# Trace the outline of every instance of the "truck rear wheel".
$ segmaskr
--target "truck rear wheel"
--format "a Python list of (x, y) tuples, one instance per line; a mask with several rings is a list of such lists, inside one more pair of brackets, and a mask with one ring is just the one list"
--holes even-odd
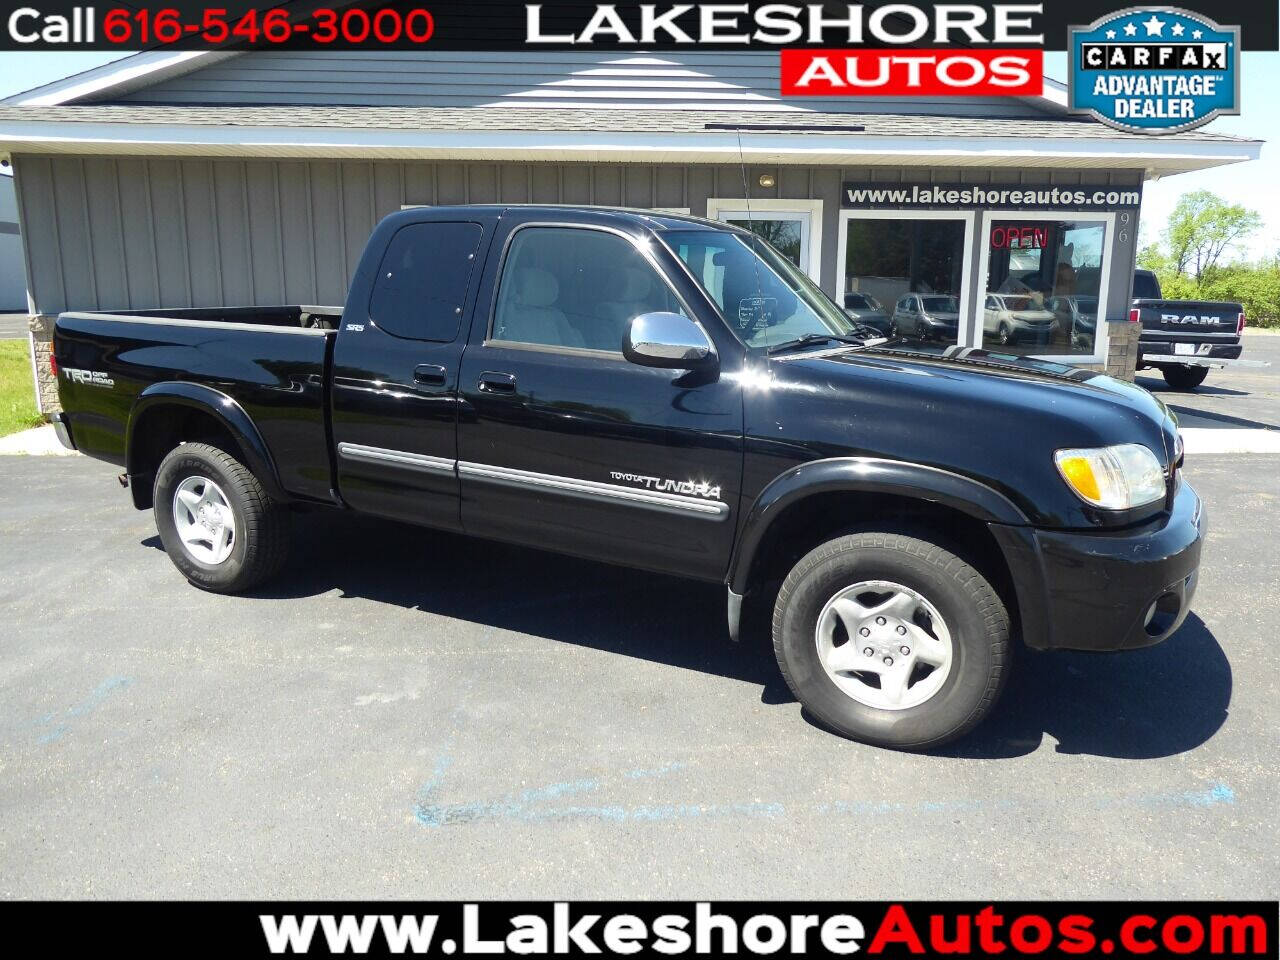
[(193, 585), (212, 592), (233, 593), (251, 589), (279, 571), (288, 552), (288, 512), (270, 497), (251, 471), (227, 452), (205, 443), (183, 443), (165, 457), (157, 471), (154, 489), (154, 510), (159, 535), (172, 562)]
[(1206, 378), (1209, 368), (1200, 366), (1178, 365), (1174, 366), (1163, 365), (1161, 369), (1162, 374), (1168, 385), (1175, 390), (1186, 391), (1195, 390)]
[(799, 561), (784, 581), (774, 609), (773, 635), (776, 658), (790, 689), (816, 719), (843, 736), (880, 746), (912, 750), (932, 748), (959, 737), (977, 725), (994, 704), (1007, 677), (1010, 652), (1009, 613), (990, 583), (971, 565), (949, 551), (927, 541), (899, 533), (867, 532), (837, 538), (819, 546)]

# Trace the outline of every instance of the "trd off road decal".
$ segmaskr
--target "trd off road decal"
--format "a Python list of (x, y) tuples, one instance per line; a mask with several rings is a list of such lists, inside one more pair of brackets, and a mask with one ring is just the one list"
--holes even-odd
[(650, 491), (702, 497), (712, 499), (718, 499), (720, 495), (720, 485), (712, 485), (705, 481), (686, 480), (682, 481), (617, 471), (611, 471), (610, 475), (613, 480), (637, 485)]
[(1088, 26), (1070, 27), (1068, 41), (1070, 61), (1068, 102), (1071, 113), (1089, 114), (1118, 129), (1153, 134), (1171, 133), (1201, 126), (1221, 114), (1239, 114), (1239, 77), (1240, 27), (1223, 27), (1191, 11), (1161, 7), (1134, 7), (1109, 15)]
[(103, 372), (64, 367), (62, 369), (68, 380), (74, 383), (107, 388), (114, 387), (114, 380)]

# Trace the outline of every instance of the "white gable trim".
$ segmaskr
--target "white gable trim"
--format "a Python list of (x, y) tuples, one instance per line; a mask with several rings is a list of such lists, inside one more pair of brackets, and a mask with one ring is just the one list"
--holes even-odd
[(602, 162), (705, 163), (772, 163), (852, 166), (887, 165), (981, 166), (1144, 169), (1148, 175), (1168, 175), (1259, 158), (1262, 143), (1253, 140), (1202, 141), (1178, 138), (1010, 137), (926, 137), (742, 132), (637, 133), (598, 131), (445, 131), (437, 130), (188, 125), (76, 122), (7, 121), (0, 123), (0, 154), (37, 153), (170, 156), (516, 160), (569, 160)]

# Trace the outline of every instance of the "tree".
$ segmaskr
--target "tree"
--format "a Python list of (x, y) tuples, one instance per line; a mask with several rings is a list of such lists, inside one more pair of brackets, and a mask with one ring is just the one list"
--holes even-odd
[(1199, 190), (1184, 195), (1178, 200), (1164, 233), (1172, 268), (1177, 273), (1191, 275), (1198, 281), (1215, 268), (1226, 251), (1258, 230), (1262, 225), (1261, 215), (1239, 204), (1230, 204), (1208, 190)]

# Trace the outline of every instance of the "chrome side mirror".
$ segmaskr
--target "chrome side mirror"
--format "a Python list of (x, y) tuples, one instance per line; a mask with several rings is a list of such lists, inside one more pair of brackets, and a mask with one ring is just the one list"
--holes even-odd
[(629, 323), (623, 343), (623, 354), (630, 362), (649, 367), (691, 370), (704, 370), (715, 367), (717, 360), (713, 344), (699, 325), (684, 315), (668, 312), (651, 312), (636, 316)]

